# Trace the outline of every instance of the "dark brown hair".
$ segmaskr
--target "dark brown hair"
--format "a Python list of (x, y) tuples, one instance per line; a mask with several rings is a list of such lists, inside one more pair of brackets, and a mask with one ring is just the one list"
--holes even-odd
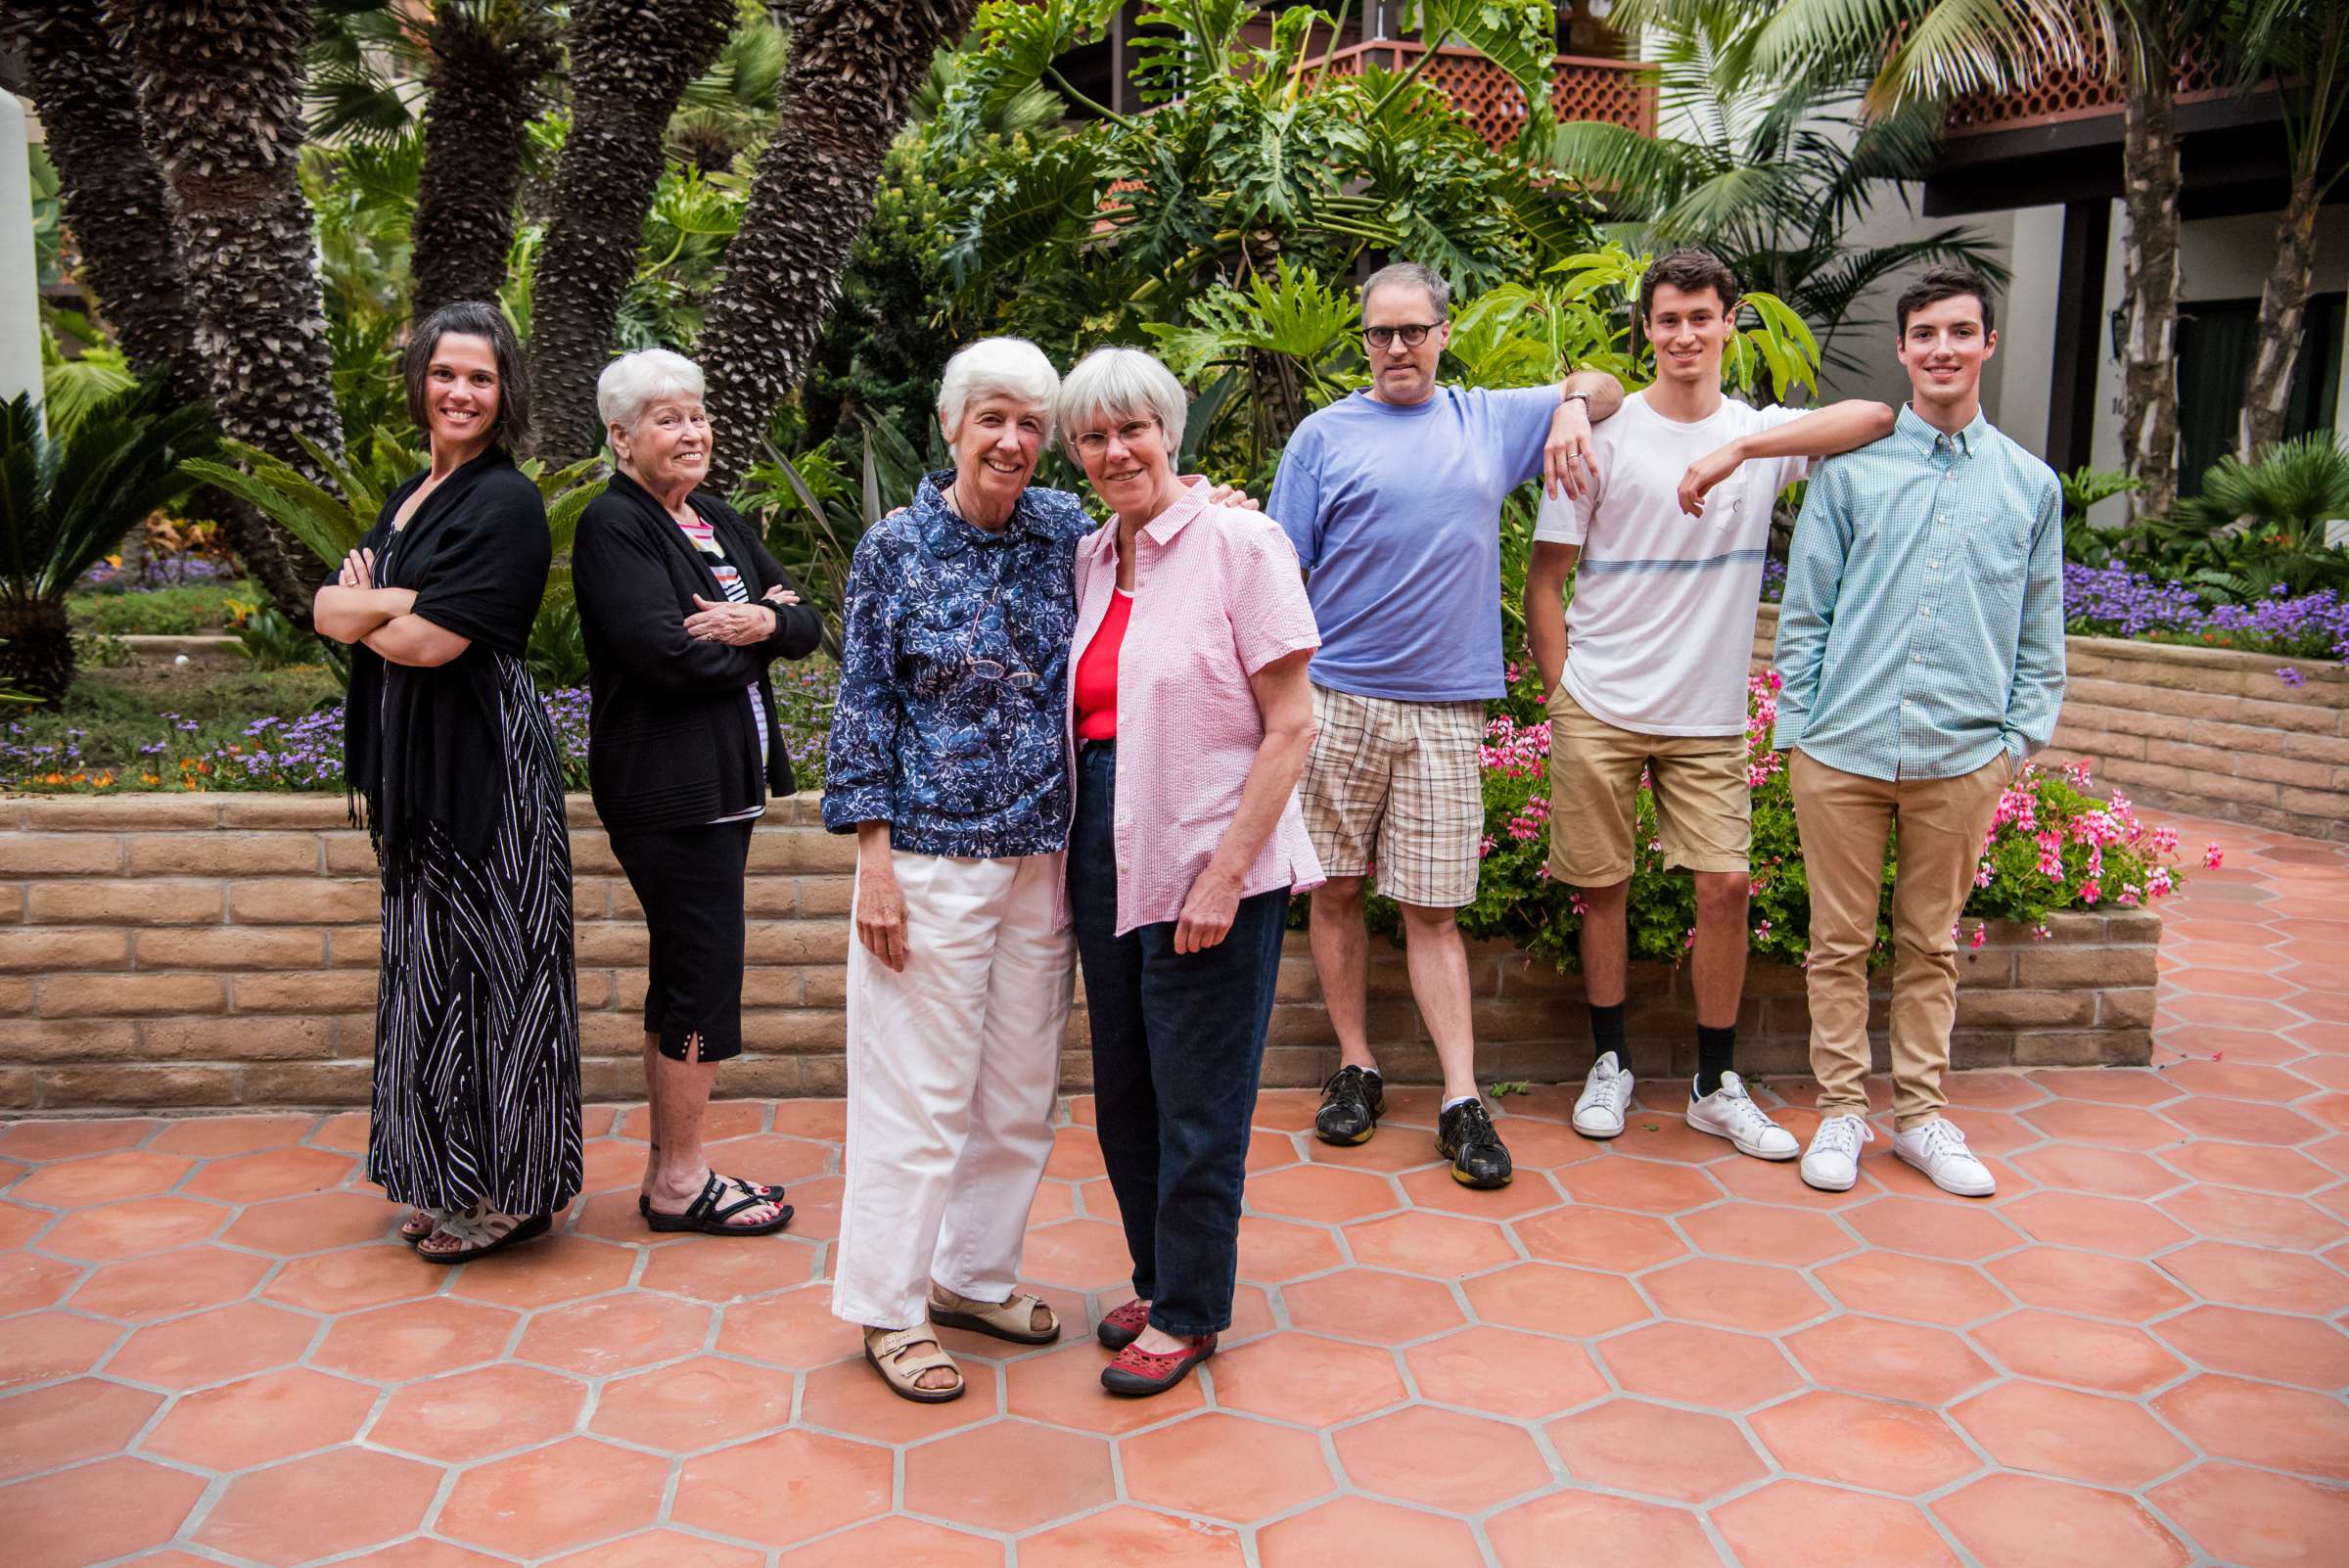
[(1914, 311), (1948, 299), (1970, 295), (1980, 302), (1983, 329), (1986, 334), (1995, 330), (1995, 308), (1991, 283), (1978, 272), (1964, 266), (1942, 264), (1929, 267), (1898, 297), (1896, 306), (1897, 332), (1904, 340), (1909, 319)]
[(1742, 294), (1735, 275), (1727, 263), (1710, 252), (1690, 246), (1671, 252), (1651, 262), (1641, 280), (1637, 309), (1642, 323), (1650, 315), (1654, 294), (1659, 286), (1668, 284), (1685, 293), (1717, 292), (1725, 314)]
[(528, 454), (531, 441), (530, 382), (518, 337), (500, 308), (492, 303), (467, 300), (440, 306), (415, 325), (402, 356), (401, 370), (409, 415), (419, 431), (429, 432), (427, 393), (430, 366), (440, 337), (451, 334), (481, 337), (491, 344), (498, 382), (497, 410), (489, 439), (519, 456)]

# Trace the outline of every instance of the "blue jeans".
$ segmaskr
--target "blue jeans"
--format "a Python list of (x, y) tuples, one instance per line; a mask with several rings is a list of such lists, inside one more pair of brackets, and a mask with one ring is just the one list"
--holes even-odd
[(1197, 1337), (1230, 1325), (1246, 1156), (1290, 895), (1285, 888), (1243, 899), (1224, 941), (1200, 952), (1176, 954), (1174, 921), (1155, 922), (1117, 937), (1114, 744), (1089, 744), (1077, 767), (1077, 807), (1067, 865), (1077, 945), (1090, 1013), (1097, 1135), (1128, 1237), (1136, 1295), (1152, 1302), (1149, 1323), (1167, 1334)]

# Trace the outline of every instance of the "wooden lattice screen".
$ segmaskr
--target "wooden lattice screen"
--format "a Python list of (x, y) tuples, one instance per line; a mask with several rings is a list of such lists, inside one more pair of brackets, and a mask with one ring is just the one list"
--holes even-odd
[[(2119, 113), (2128, 95), (2126, 83), (2113, 79), (2105, 40), (2100, 33), (2084, 30), (2082, 38), (2086, 59), (2078, 69), (2050, 72), (2028, 86), (2004, 94), (1974, 93), (1955, 100), (1945, 122), (1945, 134), (1961, 135), (2030, 127)], [(2176, 93), (2181, 101), (2208, 98), (2227, 91), (2207, 51), (2194, 50), (2181, 63), (2175, 74)]]
[[(1641, 75), (1641, 63), (1561, 55), (1553, 64), (1553, 109), (1560, 120), (1598, 119), (1652, 133), (1655, 122), (1655, 95), (1652, 82)], [(1525, 96), (1501, 67), (1473, 49), (1451, 46), (1439, 50), (1421, 77), (1444, 92), (1497, 151), (1513, 144), (1529, 115)], [(1380, 40), (1335, 52), (1329, 58), (1329, 69), (1338, 74), (1360, 74), (1366, 58), (1398, 70), (1409, 69), (1426, 50), (1416, 41)]]

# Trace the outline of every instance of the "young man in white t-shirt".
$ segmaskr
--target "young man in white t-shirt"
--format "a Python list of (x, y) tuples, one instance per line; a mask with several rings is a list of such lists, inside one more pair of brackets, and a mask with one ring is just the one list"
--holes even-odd
[[(1693, 873), (1698, 904), (1693, 956), (1698, 1064), (1685, 1121), (1755, 1158), (1792, 1160), (1800, 1145), (1750, 1098), (1733, 1068), (1734, 1030), (1747, 951), (1750, 830), (1746, 687), (1772, 508), (1778, 491), (1807, 473), (1809, 461), (1881, 438), (1895, 419), (1882, 403), (1853, 400), (1816, 411), (1752, 407), (1721, 392), (1722, 356), (1735, 331), (1739, 291), (1730, 269), (1707, 252), (1681, 249), (1654, 261), (1640, 285), (1640, 323), (1656, 352), (1656, 379), (1594, 433), (1595, 482), (1577, 498), (1544, 498), (1539, 515), (1525, 599), (1529, 644), (1550, 694), (1551, 876), (1582, 891), (1582, 961), (1594, 1041), (1594, 1066), (1573, 1115), (1577, 1131), (1600, 1139), (1621, 1133), (1634, 1084), (1623, 1037), (1628, 947), (1625, 901), (1634, 865), (1637, 788), (1644, 769), (1654, 788), (1665, 865)], [(1562, 608), (1563, 584), (1580, 566), (1570, 613)]]

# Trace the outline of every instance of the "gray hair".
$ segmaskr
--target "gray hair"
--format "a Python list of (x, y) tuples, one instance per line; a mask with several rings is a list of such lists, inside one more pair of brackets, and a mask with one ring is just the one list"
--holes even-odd
[(993, 337), (977, 340), (950, 356), (943, 373), (937, 408), (947, 439), (954, 440), (971, 400), (994, 395), (1007, 396), (1049, 410), (1060, 389), (1060, 379), (1043, 352), (1028, 340), (1012, 337)]
[(697, 363), (671, 350), (656, 347), (629, 352), (613, 359), (599, 375), (596, 390), (597, 413), (605, 426), (633, 431), (649, 405), (665, 398), (702, 399), (706, 390), (705, 376)]
[(1161, 426), (1170, 455), (1179, 451), (1186, 423), (1188, 397), (1178, 380), (1158, 358), (1140, 348), (1107, 346), (1094, 350), (1073, 368), (1061, 389), (1057, 405), (1059, 427), (1064, 439), (1073, 441), (1082, 428), (1103, 412), (1115, 419), (1152, 418)]
[(1373, 273), (1360, 285), (1359, 302), (1366, 309), (1375, 291), (1389, 285), (1409, 285), (1424, 290), (1439, 320), (1447, 318), (1451, 290), (1446, 279), (1432, 268), (1416, 262), (1399, 261), (1388, 264)]

